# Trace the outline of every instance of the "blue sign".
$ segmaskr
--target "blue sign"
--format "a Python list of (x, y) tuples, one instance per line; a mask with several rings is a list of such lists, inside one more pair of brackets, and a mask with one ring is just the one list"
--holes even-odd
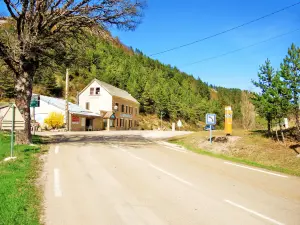
[(206, 113), (206, 124), (209, 125), (215, 125), (216, 123), (216, 114), (212, 114), (208, 113), (207, 115)]
[(121, 114), (120, 117), (123, 118), (132, 118), (132, 115), (128, 114)]
[(112, 114), (110, 118), (111, 119), (116, 119), (116, 118), (115, 114)]

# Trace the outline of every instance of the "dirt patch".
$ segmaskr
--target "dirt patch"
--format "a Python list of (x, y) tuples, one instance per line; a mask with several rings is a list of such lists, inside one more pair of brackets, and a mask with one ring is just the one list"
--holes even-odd
[(233, 148), (236, 143), (241, 137), (235, 136), (229, 136), (224, 139), (224, 136), (215, 136), (217, 137), (213, 137), (213, 140), (211, 144), (209, 140), (210, 139), (204, 138), (194, 139), (194, 143), (196, 144), (197, 148), (203, 149), (214, 152), (219, 153), (225, 153), (229, 151)]
[(271, 167), (276, 167), (290, 170), (294, 174), (300, 174), (300, 170), (299, 143), (289, 140), (285, 143), (275, 141), (271, 138), (268, 138), (261, 134), (256, 132), (237, 132), (241, 135), (229, 136), (225, 139), (225, 135), (220, 131), (216, 131), (214, 137), (215, 141), (219, 139), (223, 141), (210, 143), (209, 140), (209, 134), (204, 132), (198, 132), (182, 138), (176, 138), (173, 140), (179, 142), (187, 146), (189, 146), (195, 149), (199, 149), (244, 160), (253, 162)]

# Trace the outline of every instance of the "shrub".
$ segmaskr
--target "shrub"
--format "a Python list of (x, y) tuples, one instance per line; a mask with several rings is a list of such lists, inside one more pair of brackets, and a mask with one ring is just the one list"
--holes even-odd
[(55, 112), (51, 112), (47, 118), (45, 118), (44, 123), (48, 125), (49, 127), (54, 128), (59, 128), (63, 127), (64, 123), (64, 115), (61, 113)]

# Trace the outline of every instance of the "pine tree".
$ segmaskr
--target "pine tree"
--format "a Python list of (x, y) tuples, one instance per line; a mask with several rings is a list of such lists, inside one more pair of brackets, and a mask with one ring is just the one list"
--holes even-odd
[(257, 87), (261, 89), (261, 93), (259, 94), (255, 94), (253, 98), (252, 99), (258, 113), (267, 120), (268, 124), (268, 131), (270, 134), (272, 121), (274, 118), (274, 108), (273, 110), (274, 104), (273, 99), (271, 94), (272, 90), (272, 82), (275, 75), (275, 73), (273, 68), (269, 59), (267, 59), (264, 65), (260, 66), (258, 74), (259, 81), (258, 82), (254, 81), (251, 82)]
[(299, 133), (300, 131), (300, 122), (299, 107), (300, 95), (299, 97), (300, 89), (300, 48), (296, 47), (293, 43), (290, 48), (288, 50), (288, 54), (281, 65), (281, 76), (283, 79), (287, 87), (291, 91), (292, 99), (291, 98), (292, 111), (295, 116), (296, 120), (296, 125)]

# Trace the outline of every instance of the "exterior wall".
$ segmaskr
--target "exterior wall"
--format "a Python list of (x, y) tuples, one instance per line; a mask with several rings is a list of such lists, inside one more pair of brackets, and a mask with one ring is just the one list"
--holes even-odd
[[(85, 120), (86, 118), (82, 116), (77, 115), (73, 115), (71, 114), (70, 113), (69, 118), (70, 131), (85, 131)], [(73, 117), (79, 118), (79, 119), (78, 123), (77, 121), (75, 122), (73, 121)]]
[[(79, 96), (79, 106), (86, 108), (86, 102), (89, 102), (90, 106), (89, 110), (95, 113), (100, 113), (100, 111), (111, 111), (112, 105), (112, 96), (103, 88), (97, 83), (99, 82), (94, 81), (91, 85), (86, 88)], [(94, 88), (94, 92), (97, 87), (100, 87), (100, 94), (98, 95), (90, 95), (90, 88)]]
[[(39, 124), (43, 125), (44, 123), (44, 119), (48, 117), (49, 113), (54, 112), (62, 113), (64, 115), (65, 112), (62, 110), (41, 100), (40, 101), (40, 107), (36, 107), (35, 110), (35, 119)], [(33, 115), (33, 108), (30, 108), (31, 112), (31, 115)], [(33, 120), (33, 117), (32, 118)]]
[(93, 130), (98, 131), (99, 130), (103, 130), (104, 129), (103, 124), (103, 119), (101, 118), (95, 118), (93, 121)]
[[(93, 121), (93, 131), (103, 130), (103, 119), (99, 117), (93, 118), (95, 117), (88, 117), (80, 115), (72, 115), (72, 114), (69, 116), (70, 120), (69, 122), (70, 126), (70, 130), (73, 131), (86, 131), (86, 120), (88, 119), (92, 119)], [(79, 119), (79, 120), (76, 119), (80, 118)], [(73, 119), (76, 118), (75, 120)]]
[[(113, 96), (112, 104), (114, 107), (117, 102), (118, 104), (118, 110), (115, 114), (116, 116), (115, 125), (115, 129), (118, 130), (123, 130), (136, 129), (139, 127), (138, 126), (139, 104), (135, 102), (130, 101), (119, 97)], [(121, 126), (121, 119), (125, 120), (124, 121), (124, 126)], [(130, 114), (129, 111), (129, 107), (132, 107), (132, 111)], [(122, 105), (124, 105), (124, 112), (122, 112)], [(128, 106), (127, 114), (126, 112), (126, 106)], [(136, 114), (136, 110), (137, 108), (137, 112)], [(133, 121), (131, 123), (129, 121)], [(114, 109), (110, 110), (113, 111), (113, 110)], [(131, 128), (130, 125), (130, 123), (131, 124)]]

